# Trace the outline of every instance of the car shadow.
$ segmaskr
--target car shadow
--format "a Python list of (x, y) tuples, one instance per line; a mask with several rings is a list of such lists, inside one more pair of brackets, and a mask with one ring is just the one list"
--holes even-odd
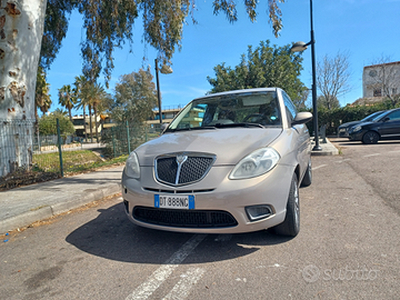
[[(126, 217), (122, 202), (109, 208), (99, 210), (100, 214), (96, 219), (91, 220), (71, 233), (66, 237), (66, 241), (82, 251), (104, 258), (124, 262), (158, 264), (162, 264), (186, 242), (194, 235), (192, 234), (168, 232), (143, 228), (132, 224)], [(185, 264), (200, 263), (228, 260), (251, 254), (259, 250), (264, 246), (271, 246), (289, 241), (291, 238), (276, 236), (266, 231), (261, 231), (252, 233), (228, 235), (208, 234), (205, 238), (196, 248), (196, 255), (189, 256), (184, 262)]]

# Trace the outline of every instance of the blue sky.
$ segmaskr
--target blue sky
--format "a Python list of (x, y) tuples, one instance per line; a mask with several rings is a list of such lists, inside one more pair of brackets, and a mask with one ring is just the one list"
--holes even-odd
[[(274, 37), (267, 15), (267, 0), (260, 0), (257, 21), (253, 24), (246, 15), (242, 0), (237, 0), (239, 16), (238, 22), (230, 24), (224, 14), (213, 15), (212, 0), (195, 0), (197, 9), (193, 15), (199, 24), (193, 25), (189, 18), (184, 30), (181, 52), (176, 52), (172, 60), (173, 73), (168, 75), (160, 74), (160, 83), (163, 108), (182, 106), (194, 98), (202, 96), (211, 89), (206, 76), (214, 77), (213, 67), (224, 62), (229, 66), (233, 67), (239, 64), (241, 54), (246, 53), (248, 44), (257, 47), (261, 41), (269, 39), (273, 45), (282, 46), (298, 41), (308, 42), (310, 38), (310, 0), (288, 0), (280, 6), (283, 14), (283, 28), (278, 39)], [(350, 81), (351, 91), (338, 99), (342, 106), (353, 102), (362, 96), (362, 71), (364, 66), (370, 65), (382, 56), (390, 57), (392, 61), (400, 61), (400, 28), (399, 24), (400, 0), (314, 0), (314, 28), (316, 43), (316, 56), (318, 61), (325, 55), (333, 57), (340, 51), (348, 54), (351, 74)], [(82, 63), (79, 43), (84, 36), (81, 17), (76, 12), (71, 15), (68, 33), (62, 47), (47, 76), (47, 80), (51, 86), (50, 94), (53, 102), (50, 112), (58, 108), (58, 89), (67, 84), (73, 84), (75, 76), (81, 75)], [(115, 62), (109, 92), (113, 94), (113, 88), (121, 75), (136, 72), (142, 67), (150, 65), (154, 77), (154, 63), (157, 53), (151, 46), (142, 43), (142, 22), (138, 18), (135, 27), (133, 53), (129, 53), (129, 44), (114, 53)], [(304, 59), (301, 79), (307, 87), (311, 87), (311, 52), (309, 48), (303, 54)], [(99, 82), (104, 84), (104, 78), (100, 78)], [(81, 113), (74, 110), (74, 114)]]

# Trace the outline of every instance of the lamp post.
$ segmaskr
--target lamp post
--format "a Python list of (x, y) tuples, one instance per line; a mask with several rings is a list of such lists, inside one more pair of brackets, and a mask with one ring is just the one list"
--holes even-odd
[(159, 116), (160, 126), (162, 123), (162, 117), (161, 98), (160, 91), (159, 76), (159, 72), (161, 72), (163, 74), (169, 74), (173, 72), (171, 68), (165, 64), (159, 70), (158, 63), (158, 59), (155, 59), (155, 65), (156, 77), (157, 93), (159, 112)]
[(312, 70), (312, 100), (314, 116), (313, 120), (315, 136), (315, 147), (311, 150), (317, 151), (321, 151), (322, 149), (319, 144), (318, 123), (317, 97), (316, 74), (315, 50), (315, 43), (313, 25), (313, 11), (312, 0), (310, 0), (310, 8), (311, 38), (310, 42), (306, 43), (302, 42), (295, 42), (291, 48), (291, 52), (300, 52), (306, 50), (307, 46), (311, 45)]

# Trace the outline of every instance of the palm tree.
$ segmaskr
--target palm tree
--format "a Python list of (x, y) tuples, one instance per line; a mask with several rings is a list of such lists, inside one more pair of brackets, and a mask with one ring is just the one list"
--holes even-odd
[(87, 137), (86, 118), (86, 112), (87, 100), (85, 94), (86, 88), (86, 84), (87, 86), (88, 82), (85, 76), (81, 75), (80, 76), (76, 76), (75, 79), (74, 86), (75, 84), (74, 93), (74, 97), (75, 97), (78, 104), (78, 108), (82, 108), (83, 111), (84, 127), (85, 140), (87, 141)]
[(50, 95), (45, 95), (45, 97), (43, 99), (42, 106), (40, 108), (41, 112), (42, 110), (43, 116), (49, 111), (47, 110), (49, 110), (52, 103), (51, 98), (50, 100)]
[(38, 120), (38, 116), (37, 111), (38, 107), (43, 113), (43, 115), (48, 111), (52, 103), (49, 92), (50, 88), (50, 84), (46, 82), (46, 74), (43, 69), (39, 66), (37, 76), (37, 80), (35, 96), (35, 115), (36, 121)]
[(97, 110), (99, 106), (103, 102), (107, 95), (106, 91), (104, 89), (100, 84), (96, 83), (92, 85), (88, 85), (87, 94), (89, 105), (94, 109), (95, 125), (96, 136), (97, 144), (99, 141), (98, 127), (97, 116)]
[(50, 114), (58, 116), (62, 117), (66, 117), (67, 116), (67, 112), (59, 108), (58, 108)]
[(76, 103), (75, 97), (73, 95), (73, 90), (72, 90), (70, 85), (64, 85), (61, 89), (57, 90), (59, 91), (59, 104), (66, 108), (68, 110), (69, 116), (70, 121), (72, 122), (72, 116), (71, 111), (74, 107)]

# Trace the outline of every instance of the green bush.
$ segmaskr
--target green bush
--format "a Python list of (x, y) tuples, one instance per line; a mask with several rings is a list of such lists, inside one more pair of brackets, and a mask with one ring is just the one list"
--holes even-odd
[(39, 130), (41, 135), (57, 135), (57, 127), (56, 120), (58, 117), (59, 121), (60, 127), (60, 132), (62, 136), (66, 136), (71, 135), (75, 133), (75, 129), (73, 124), (69, 119), (68, 117), (60, 115), (61, 114), (52, 114), (48, 115), (45, 115), (39, 119)]

